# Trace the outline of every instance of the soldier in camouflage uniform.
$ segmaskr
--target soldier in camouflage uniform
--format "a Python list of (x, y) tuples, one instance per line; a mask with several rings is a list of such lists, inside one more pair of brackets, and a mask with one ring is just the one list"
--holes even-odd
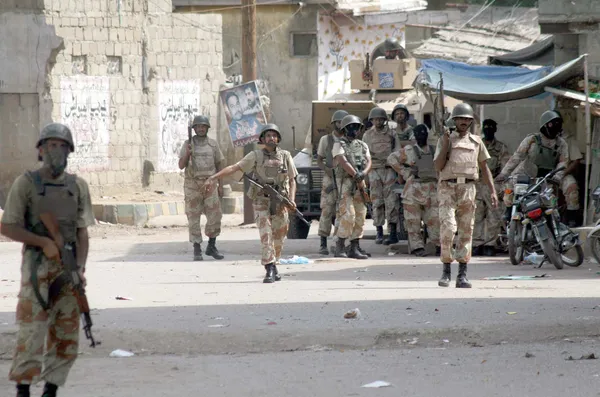
[(185, 169), (184, 190), (189, 232), (189, 241), (193, 244), (194, 252), (193, 257), (195, 261), (203, 261), (201, 246), (202, 236), (200, 223), (201, 215), (205, 213), (206, 219), (205, 232), (209, 239), (206, 254), (220, 260), (225, 257), (219, 252), (216, 246), (216, 238), (220, 235), (222, 215), (220, 199), (223, 195), (223, 187), (220, 181), (218, 189), (208, 193), (203, 187), (206, 179), (224, 167), (225, 159), (216, 141), (207, 137), (210, 122), (206, 116), (196, 116), (191, 126), (197, 135), (192, 137), (192, 143), (186, 140), (181, 149), (179, 163), (180, 169)]
[[(393, 130), (389, 129), (387, 115), (384, 109), (376, 107), (370, 111), (369, 118), (374, 124), (365, 134), (362, 139), (368, 146), (372, 161), (372, 169), (368, 176), (373, 215), (373, 223), (377, 231), (375, 243), (388, 245), (398, 243), (397, 229), (398, 211), (396, 194), (391, 190), (396, 180), (396, 174), (392, 168), (386, 164), (388, 157), (395, 148), (395, 135)], [(383, 228), (387, 218), (390, 234), (387, 239), (383, 241)]]
[(340, 139), (343, 135), (340, 129), (340, 122), (348, 113), (343, 110), (338, 110), (333, 115), (331, 121), (333, 128), (332, 132), (324, 136), (320, 139), (317, 151), (317, 164), (324, 172), (324, 174), (321, 191), (320, 205), (321, 211), (319, 222), (319, 229), (318, 233), (321, 241), (319, 254), (328, 255), (329, 253), (327, 246), (327, 238), (331, 233), (333, 217), (335, 217), (338, 193), (337, 186), (334, 175), (334, 171), (332, 151), (334, 143)]
[[(489, 199), (490, 193), (485, 184), (480, 179), (477, 183), (475, 222), (473, 234), (473, 255), (496, 256), (496, 241), (498, 236), (501, 231), (502, 213), (502, 207), (494, 208), (492, 207)], [(483, 140), (490, 156), (487, 162), (488, 166), (494, 178), (498, 175), (507, 162), (510, 157), (507, 145), (495, 138), (495, 134), (497, 130), (497, 123), (491, 119), (487, 119), (482, 122), (483, 128)], [(496, 192), (502, 194), (502, 186), (496, 185)]]
[[(480, 137), (469, 133), (469, 129), (474, 118), (472, 107), (464, 102), (455, 106), (452, 112), (452, 116), (456, 126), (456, 132), (451, 134), (447, 130), (438, 141), (434, 159), (435, 168), (439, 173), (438, 193), (440, 226), (441, 254), (440, 258), (443, 264), (443, 274), (437, 285), (445, 287), (449, 286), (451, 275), (451, 263), (455, 258), (459, 263), (459, 270), (456, 282), (456, 288), (471, 288), (471, 284), (466, 277), (468, 263), (471, 257), (471, 249), (474, 220), (476, 188), (475, 184), (481, 174), (490, 192), (490, 201), (493, 207), (497, 206), (498, 200), (490, 170), (487, 165), (487, 161), (490, 157), (485, 146)], [(458, 242), (454, 256), (452, 251), (454, 236), (458, 228)]]
[(413, 145), (407, 145), (399, 151), (391, 153), (386, 162), (400, 174), (408, 170), (409, 172), (405, 186), (402, 193), (404, 215), (411, 253), (420, 257), (426, 256), (425, 247), (421, 230), (421, 221), (426, 224), (430, 242), (436, 246), (436, 250), (440, 252), (439, 229), (439, 212), (437, 196), (438, 183), (433, 158), (435, 150), (433, 146), (428, 144), (428, 130), (426, 125), (421, 124), (414, 127), (414, 133), (417, 143)]
[(29, 387), (42, 379), (46, 381), (42, 397), (56, 397), (57, 387), (65, 385), (68, 374), (78, 355), (79, 329), (79, 308), (73, 285), (64, 281), (64, 268), (62, 264), (59, 249), (40, 219), (41, 214), (49, 212), (55, 216), (59, 224), (59, 229), (66, 245), (71, 245), (76, 255), (75, 259), (79, 268), (78, 275), (85, 286), (84, 274), (89, 245), (87, 228), (95, 223), (88, 186), (82, 178), (65, 172), (68, 155), (75, 150), (71, 131), (63, 124), (50, 124), (42, 130), (37, 146), (39, 159), (44, 165), (38, 170), (29, 172), (17, 178), (9, 191), (2, 219), (1, 233), (13, 240), (23, 243), (23, 258), (21, 266), (21, 283), (16, 315), (18, 325), (17, 342), (9, 378), (17, 383), (17, 397), (30, 397)]
[(259, 229), (262, 249), (261, 254), (261, 264), (265, 267), (266, 273), (263, 283), (271, 283), (282, 280), (276, 266), (280, 259), (283, 246), (288, 230), (288, 212), (295, 210), (296, 179), (297, 173), (291, 154), (287, 151), (277, 147), (281, 141), (281, 135), (278, 127), (274, 124), (267, 124), (261, 129), (259, 142), (265, 145), (264, 149), (257, 149), (248, 154), (236, 164), (227, 167), (209, 178), (206, 182), (207, 190), (212, 190), (217, 179), (241, 171), (247, 174), (251, 173), (259, 183), (272, 185), (276, 190), (291, 201), (291, 208), (280, 205), (276, 205), (272, 213), (271, 199), (260, 189), (252, 185), (246, 194), (252, 199), (256, 223)]
[[(542, 177), (555, 169), (569, 166), (569, 149), (565, 140), (559, 136), (562, 131), (562, 118), (556, 111), (545, 111), (540, 118), (540, 132), (529, 135), (524, 139), (496, 179), (500, 183), (505, 181), (508, 175), (514, 175), (525, 174), (532, 178)], [(552, 179), (559, 183), (567, 203), (567, 218), (575, 220), (579, 209), (579, 197), (577, 184), (573, 175), (565, 175), (565, 169), (555, 174)], [(505, 218), (509, 218), (513, 195), (506, 194), (503, 199), (506, 206)], [(512, 188), (512, 182), (507, 185)]]
[(392, 119), (396, 122), (396, 135), (395, 150), (399, 150), (403, 147), (409, 144), (413, 144), (415, 139), (413, 129), (408, 123), (410, 116), (408, 108), (403, 104), (397, 104), (394, 108), (391, 115)]
[[(340, 191), (340, 198), (337, 216), (339, 220), (338, 238), (334, 255), (338, 257), (348, 257), (358, 259), (366, 259), (369, 257), (359, 252), (359, 240), (363, 235), (363, 231), (367, 209), (364, 197), (361, 193), (361, 189), (366, 196), (366, 186), (364, 180), (371, 168), (371, 160), (368, 146), (360, 140), (355, 138), (363, 122), (357, 116), (348, 115), (341, 121), (341, 127), (344, 133), (344, 137), (334, 144), (333, 153), (336, 166), (335, 172)], [(346, 255), (344, 248), (345, 240), (350, 238), (350, 249)]]

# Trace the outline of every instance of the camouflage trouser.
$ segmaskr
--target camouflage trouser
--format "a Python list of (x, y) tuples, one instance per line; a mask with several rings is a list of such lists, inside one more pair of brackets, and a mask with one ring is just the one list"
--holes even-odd
[(278, 206), (275, 216), (270, 214), (270, 199), (258, 196), (253, 203), (255, 221), (259, 230), (261, 242), (261, 264), (264, 265), (278, 262), (281, 256), (283, 245), (287, 235), (289, 225), (288, 222), (288, 210), (282, 206)]
[(372, 217), (374, 226), (383, 226), (386, 220), (390, 223), (397, 223), (398, 217), (398, 208), (397, 195), (391, 190), (396, 180), (396, 174), (394, 170), (390, 168), (380, 168), (371, 170), (369, 174), (369, 184), (370, 196), (372, 203)]
[(358, 189), (354, 189), (354, 181), (349, 178), (345, 178), (340, 186), (341, 194), (338, 212), (339, 226), (337, 232), (338, 238), (354, 240), (363, 237), (364, 224), (366, 218), (367, 208)]
[(184, 183), (185, 203), (185, 209), (188, 220), (189, 236), (189, 241), (193, 243), (202, 243), (201, 224), (200, 226), (201, 215), (204, 213), (207, 219), (205, 227), (205, 234), (210, 238), (218, 237), (220, 235), (221, 227), (222, 214), (218, 189), (213, 189), (211, 193), (207, 193), (203, 186), (207, 179), (186, 179)]
[(421, 231), (421, 220), (427, 225), (427, 229), (429, 241), (436, 246), (440, 246), (439, 235), (440, 230), (438, 200), (437, 197), (437, 182), (427, 182), (421, 183), (415, 180), (413, 180), (405, 186), (402, 197), (405, 223), (411, 250), (424, 248), (424, 243)]
[(62, 267), (56, 263), (48, 261), (41, 252), (28, 248), (24, 253), (21, 269), (21, 284), (16, 312), (16, 318), (18, 326), (17, 343), (9, 376), (10, 380), (23, 384), (33, 384), (42, 379), (48, 382), (61, 386), (65, 384), (68, 374), (78, 355), (79, 329), (79, 308), (72, 287), (65, 285), (57, 296), (52, 298), (48, 312), (42, 308), (35, 294), (31, 281), (31, 264), (38, 262), (37, 273), (40, 293), (44, 301), (48, 302), (48, 287), (60, 274)]
[[(560, 188), (563, 193), (566, 202), (567, 210), (577, 210), (580, 208), (579, 199), (579, 191), (577, 183), (575, 179), (572, 175), (567, 175), (560, 181)], [(503, 200), (506, 207), (512, 206), (514, 194), (509, 195), (505, 195)], [(514, 181), (509, 181), (511, 182), (507, 182), (505, 186), (509, 188), (514, 189)]]
[(333, 179), (325, 174), (322, 183), (321, 196), (320, 203), (321, 213), (319, 221), (319, 228), (318, 235), (322, 237), (327, 237), (331, 234), (332, 222), (336, 212), (337, 190), (334, 190), (329, 193), (326, 192), (327, 188), (333, 184)]
[[(472, 236), (474, 223), (474, 219), (476, 188), (475, 183), (458, 184), (443, 181), (438, 184), (438, 193), (440, 225), (441, 259), (442, 263), (451, 263), (454, 259), (462, 263), (468, 263), (471, 257)], [(452, 250), (455, 232), (458, 230), (458, 243), (453, 257)]]
[[(476, 247), (483, 245), (495, 247), (497, 238), (501, 230), (503, 219), (504, 208), (500, 205), (495, 210), (491, 204), (489, 187), (481, 181), (476, 184), (477, 191), (476, 196), (476, 205), (474, 225), (473, 236), (473, 246)], [(501, 187), (496, 185), (496, 191), (500, 193)]]

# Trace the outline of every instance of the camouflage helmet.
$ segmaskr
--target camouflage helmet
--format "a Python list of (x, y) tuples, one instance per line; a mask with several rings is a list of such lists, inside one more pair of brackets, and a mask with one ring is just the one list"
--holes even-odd
[(206, 116), (202, 115), (197, 115), (193, 120), (192, 127), (196, 126), (197, 125), (206, 125), (208, 128), (212, 128), (211, 127), (209, 120)]
[(550, 110), (543, 113), (540, 118), (540, 129), (542, 129), (546, 124), (550, 122), (558, 119), (562, 121), (562, 117), (559, 113), (555, 111)]
[(273, 131), (277, 133), (278, 139), (278, 143), (280, 143), (282, 139), (281, 134), (279, 128), (276, 124), (270, 123), (263, 126), (260, 131), (259, 142), (262, 142), (267, 131)]
[(464, 118), (474, 119), (474, 113), (473, 109), (469, 104), (465, 103), (460, 103), (454, 107), (451, 117), (452, 119), (457, 118), (459, 117)]
[(344, 110), (338, 110), (334, 112), (334, 113), (331, 120), (331, 124), (335, 123), (333, 122), (341, 121), (344, 117), (348, 115), (348, 112)]
[(341, 124), (340, 127), (343, 131), (348, 125), (353, 124), (358, 124), (362, 126), (363, 124), (360, 118), (354, 115), (347, 115), (341, 120)]
[(402, 49), (402, 47), (399, 42), (395, 37), (391, 37), (393, 38), (387, 38), (384, 42), (384, 46), (383, 44), (384, 51), (398, 51)]
[(387, 114), (385, 110), (379, 107), (375, 107), (371, 109), (371, 110), (368, 117), (368, 120), (371, 120), (375, 118), (382, 118), (387, 120), (388, 118)]
[(404, 111), (406, 115), (406, 119), (408, 120), (410, 116), (410, 113), (406, 105), (402, 104), (397, 104), (393, 109), (392, 113), (391, 115), (393, 120), (395, 120), (395, 115), (396, 111), (401, 110), (403, 110)]
[(70, 152), (74, 152), (74, 143), (71, 131), (66, 125), (58, 123), (52, 123), (45, 126), (41, 131), (39, 139), (35, 148), (39, 148), (47, 139), (59, 139), (64, 141), (68, 143), (70, 148)]

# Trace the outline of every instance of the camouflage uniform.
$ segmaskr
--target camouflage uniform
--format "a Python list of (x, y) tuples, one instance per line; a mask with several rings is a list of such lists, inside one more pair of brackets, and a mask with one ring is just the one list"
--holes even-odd
[[(322, 237), (328, 237), (331, 233), (333, 219), (335, 216), (338, 192), (337, 189), (332, 190), (328, 192), (327, 190), (334, 185), (334, 179), (325, 173), (323, 179), (321, 190), (321, 196), (320, 203), (321, 213), (319, 221), (319, 229), (318, 234)], [(325, 159), (325, 165), (329, 168), (333, 170), (333, 160), (332, 151), (334, 143), (340, 139), (332, 133), (320, 138), (317, 154)]]
[(399, 124), (396, 128), (395, 143), (395, 150), (399, 150), (403, 147), (409, 144), (414, 143), (415, 137), (414, 138), (413, 128), (409, 124), (401, 131)]
[(439, 212), (437, 194), (437, 178), (433, 162), (434, 147), (429, 145), (429, 152), (425, 153), (418, 145), (407, 145), (399, 151), (392, 153), (388, 158), (387, 163), (397, 170), (408, 170), (406, 177), (406, 183), (402, 193), (404, 216), (411, 252), (425, 247), (421, 230), (421, 222), (426, 223), (429, 240), (436, 246), (440, 246), (439, 235)]
[[(439, 175), (439, 185), (438, 192), (440, 227), (441, 261), (446, 264), (452, 263), (455, 259), (460, 263), (464, 264), (468, 263), (471, 257), (471, 249), (474, 220), (476, 188), (474, 183), (479, 177), (479, 163), (488, 160), (490, 157), (484, 144), (479, 136), (468, 133), (462, 138), (458, 132), (453, 132), (450, 136), (450, 145), (448, 159), (445, 166)], [(455, 233), (458, 227), (458, 243), (454, 255), (452, 249)], [(442, 148), (442, 141), (440, 137), (437, 146), (435, 155), (436, 159)], [(461, 178), (465, 179), (464, 183)]]
[[(60, 263), (46, 259), (41, 248), (24, 245), (21, 269), (21, 282), (16, 314), (16, 318), (18, 326), (17, 343), (9, 378), (20, 384), (33, 384), (42, 379), (54, 385), (61, 386), (65, 384), (68, 374), (78, 355), (79, 329), (79, 306), (71, 284), (65, 284), (55, 292), (49, 294), (49, 288), (65, 269)], [(61, 233), (67, 243), (77, 245), (77, 229), (89, 227), (95, 223), (88, 186), (84, 180), (72, 174), (63, 173), (56, 179), (46, 180), (37, 171), (18, 177), (9, 191), (2, 219), (2, 225), (19, 225), (36, 234), (49, 236), (39, 218), (42, 208), (49, 208), (59, 221)], [(50, 306), (46, 311), (35, 294), (34, 281), (38, 286), (37, 290), (44, 303)], [(32, 282), (32, 274), (36, 275)]]
[[(271, 214), (270, 199), (259, 189), (252, 185), (246, 194), (253, 200), (253, 205), (256, 223), (259, 230), (261, 242), (261, 265), (267, 265), (277, 263), (280, 259), (281, 253), (288, 229), (288, 210), (279, 204)], [(237, 163), (244, 173), (253, 173), (255, 178), (262, 184), (266, 183), (271, 184), (284, 196), (289, 196), (289, 180), (297, 176), (297, 172), (291, 156), (288, 151), (278, 148), (272, 153), (262, 149), (254, 150)]]
[[(569, 162), (569, 149), (565, 140), (560, 137), (550, 140), (541, 133), (535, 133), (528, 136), (523, 140), (500, 174), (507, 175), (514, 175), (525, 174), (532, 178), (544, 175), (554, 169), (561, 167), (567, 167)], [(561, 187), (567, 203), (567, 210), (579, 210), (579, 198), (578, 187), (575, 178), (571, 175), (564, 175), (564, 171), (560, 171), (553, 177), (561, 181)], [(504, 195), (504, 202), (507, 207), (512, 206), (513, 195)], [(511, 188), (513, 183), (509, 182), (507, 185)]]
[[(356, 183), (338, 163), (335, 169), (336, 177), (340, 184), (340, 197), (338, 213), (339, 227), (337, 234), (340, 240), (350, 239), (352, 241), (362, 238), (367, 209), (359, 190), (356, 187)], [(353, 139), (350, 143), (347, 139), (343, 138), (334, 144), (333, 155), (334, 157), (342, 155), (357, 169), (363, 169), (367, 159), (370, 158), (369, 148), (365, 143), (357, 139)]]
[[(205, 234), (211, 239), (220, 236), (222, 215), (221, 204), (217, 189), (208, 192), (203, 187), (207, 178), (223, 168), (225, 159), (216, 141), (207, 137), (201, 137), (197, 135), (192, 138), (192, 154), (189, 165), (185, 168), (184, 189), (186, 210), (189, 232), (189, 242), (197, 244), (203, 243), (200, 222), (202, 213), (206, 216)], [(189, 141), (186, 140), (180, 152), (180, 158), (185, 155)]]
[[(503, 211), (500, 205), (495, 210), (491, 204), (489, 187), (479, 179), (476, 185), (476, 202), (475, 221), (473, 235), (473, 246), (476, 247), (483, 245), (493, 247), (496, 245), (496, 238), (501, 231), (502, 213)], [(507, 145), (495, 139), (492, 143), (485, 145), (491, 158), (486, 161), (494, 179), (499, 174), (501, 170), (506, 164), (510, 157)], [(501, 187), (496, 184), (496, 190), (498, 193), (502, 191)]]
[(377, 130), (374, 126), (365, 133), (363, 140), (367, 145), (372, 159), (372, 169), (368, 176), (369, 182), (370, 197), (372, 202), (373, 218), (373, 222), (374, 226), (383, 226), (386, 222), (396, 224), (398, 217), (397, 198), (392, 189), (396, 179), (396, 175), (393, 169), (386, 164), (387, 158), (393, 152), (395, 141), (394, 133), (387, 125), (381, 130)]

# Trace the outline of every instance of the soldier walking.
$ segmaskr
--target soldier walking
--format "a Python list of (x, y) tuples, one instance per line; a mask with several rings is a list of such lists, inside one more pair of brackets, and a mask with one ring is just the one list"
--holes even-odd
[[(499, 207), (493, 208), (489, 199), (490, 193), (485, 184), (480, 179), (476, 184), (476, 202), (475, 221), (473, 235), (473, 256), (483, 255), (488, 256), (496, 256), (496, 244), (497, 238), (501, 231), (502, 217), (502, 209)], [(490, 157), (487, 161), (488, 167), (492, 173), (492, 177), (496, 177), (509, 160), (510, 156), (507, 145), (495, 138), (495, 134), (497, 130), (497, 123), (491, 119), (487, 119), (482, 122), (483, 136), (483, 140)], [(502, 190), (501, 186), (496, 186), (496, 192), (502, 195)]]
[(321, 212), (319, 222), (320, 249), (319, 253), (323, 255), (328, 255), (327, 239), (331, 233), (333, 217), (335, 217), (338, 193), (337, 184), (335, 179), (332, 152), (334, 143), (338, 141), (343, 135), (340, 129), (340, 122), (348, 113), (343, 110), (337, 110), (333, 115), (331, 120), (332, 128), (332, 132), (324, 136), (320, 139), (317, 151), (317, 163), (320, 169), (324, 170), (324, 175), (321, 190), (320, 206)]
[(390, 154), (387, 161), (390, 166), (400, 174), (408, 169), (409, 175), (402, 193), (404, 215), (410, 248), (413, 255), (420, 257), (426, 256), (425, 247), (421, 225), (422, 221), (426, 224), (429, 241), (436, 246), (437, 255), (440, 255), (439, 222), (439, 212), (437, 194), (438, 185), (437, 180), (437, 175), (433, 161), (435, 150), (433, 146), (428, 144), (428, 130), (426, 125), (420, 124), (413, 129), (417, 144), (413, 145), (408, 145), (401, 149)]
[[(474, 220), (476, 187), (475, 183), (479, 177), (479, 169), (490, 192), (490, 201), (493, 207), (497, 206), (497, 196), (490, 171), (487, 165), (487, 161), (490, 157), (485, 146), (480, 137), (470, 133), (469, 129), (474, 119), (472, 107), (464, 102), (455, 106), (451, 114), (456, 126), (456, 131), (451, 134), (447, 130), (438, 141), (434, 159), (435, 168), (439, 173), (439, 185), (438, 192), (440, 227), (441, 251), (440, 258), (443, 264), (443, 274), (437, 285), (445, 287), (449, 286), (451, 278), (451, 264), (455, 258), (459, 263), (459, 270), (456, 282), (456, 288), (471, 288), (471, 284), (466, 277), (467, 271), (467, 265), (471, 257), (472, 236)], [(454, 237), (458, 227), (458, 242), (454, 256), (452, 252)]]
[(225, 159), (216, 141), (207, 137), (210, 123), (207, 117), (201, 115), (195, 117), (191, 126), (196, 135), (192, 137), (192, 141), (186, 140), (180, 152), (179, 169), (185, 169), (184, 188), (186, 210), (189, 232), (189, 241), (193, 244), (194, 252), (193, 257), (194, 261), (203, 261), (201, 245), (202, 241), (202, 235), (200, 221), (203, 213), (206, 217), (205, 233), (210, 240), (206, 249), (206, 254), (218, 260), (225, 258), (218, 250), (216, 246), (216, 238), (220, 235), (222, 215), (220, 199), (223, 195), (223, 188), (221, 180), (217, 189), (209, 192), (202, 188), (206, 180), (212, 175), (223, 168), (225, 164)]
[[(341, 121), (341, 128), (344, 133), (344, 137), (334, 144), (333, 153), (336, 166), (336, 180), (339, 181), (340, 197), (338, 213), (339, 226), (334, 257), (348, 257), (358, 259), (368, 259), (367, 255), (362, 254), (359, 249), (359, 240), (363, 235), (367, 209), (365, 201), (366, 187), (364, 180), (371, 168), (371, 160), (368, 146), (360, 140), (355, 138), (362, 125), (360, 118), (353, 115), (348, 115)], [(347, 255), (344, 249), (345, 241), (350, 238), (350, 248)]]
[(261, 244), (261, 264), (265, 267), (266, 273), (263, 283), (272, 283), (281, 279), (276, 266), (280, 259), (283, 246), (289, 226), (288, 219), (288, 212), (295, 210), (296, 177), (297, 173), (291, 154), (287, 151), (278, 147), (281, 141), (281, 134), (278, 127), (274, 124), (266, 124), (260, 131), (259, 142), (265, 145), (264, 149), (254, 150), (237, 163), (227, 167), (207, 179), (205, 184), (208, 191), (213, 190), (217, 180), (239, 171), (246, 173), (252, 173), (254, 178), (261, 184), (270, 184), (276, 190), (291, 201), (293, 207), (287, 208), (281, 204), (272, 209), (270, 198), (267, 194), (253, 184), (246, 193), (253, 201), (253, 206), (256, 222), (259, 229)]
[(59, 248), (42, 222), (40, 215), (49, 211), (57, 220), (65, 245), (71, 245), (75, 254), (79, 278), (85, 286), (85, 267), (89, 248), (88, 227), (95, 223), (88, 186), (85, 180), (73, 174), (66, 173), (67, 158), (75, 149), (70, 129), (64, 125), (55, 123), (45, 126), (37, 143), (38, 159), (44, 163), (38, 170), (29, 172), (17, 178), (9, 191), (2, 219), (1, 233), (12, 240), (23, 243), (20, 287), (16, 316), (18, 326), (17, 341), (9, 378), (17, 383), (17, 397), (30, 397), (30, 386), (42, 379), (45, 383), (42, 397), (56, 397), (58, 387), (65, 385), (68, 374), (78, 355), (79, 329), (79, 308), (73, 285), (66, 281)]
[[(372, 169), (368, 176), (373, 215), (373, 223), (377, 231), (375, 243), (387, 245), (398, 243), (397, 228), (398, 212), (396, 195), (391, 189), (397, 177), (394, 171), (387, 163), (387, 159), (394, 149), (395, 145), (394, 131), (389, 128), (387, 115), (384, 109), (376, 107), (370, 111), (369, 119), (374, 125), (364, 134), (363, 142), (367, 144), (372, 160)], [(383, 228), (386, 218), (390, 232), (389, 236), (384, 242), (383, 237)]]

